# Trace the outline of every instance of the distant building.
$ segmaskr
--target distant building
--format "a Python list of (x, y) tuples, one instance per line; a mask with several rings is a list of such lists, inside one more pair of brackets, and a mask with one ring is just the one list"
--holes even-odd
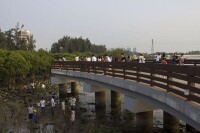
[(133, 53), (136, 53), (137, 52), (135, 46), (133, 49)]
[(21, 40), (25, 40), (27, 44), (29, 42), (30, 34), (31, 33), (27, 30), (21, 30), (19, 31), (20, 33), (19, 37)]

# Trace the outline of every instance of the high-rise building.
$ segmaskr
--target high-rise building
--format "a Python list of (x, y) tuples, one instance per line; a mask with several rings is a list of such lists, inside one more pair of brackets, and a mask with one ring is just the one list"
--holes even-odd
[(27, 30), (20, 30), (19, 33), (20, 31), (19, 37), (21, 40), (25, 40), (27, 44), (29, 42), (30, 34), (31, 33)]
[(136, 48), (134, 46), (133, 51), (133, 53), (136, 53)]

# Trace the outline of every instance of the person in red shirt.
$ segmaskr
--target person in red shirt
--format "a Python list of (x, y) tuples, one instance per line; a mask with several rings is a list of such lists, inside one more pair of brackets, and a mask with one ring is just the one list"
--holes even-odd
[(167, 64), (167, 62), (165, 58), (162, 59), (162, 64)]

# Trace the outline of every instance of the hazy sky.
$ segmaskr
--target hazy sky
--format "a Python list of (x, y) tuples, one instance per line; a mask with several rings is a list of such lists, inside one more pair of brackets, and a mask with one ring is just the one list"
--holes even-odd
[(17, 22), (25, 25), (24, 29), (28, 29), (33, 34), (36, 41), (36, 48), (46, 48), (50, 49), (52, 43), (66, 35), (73, 37), (78, 37), (89, 38), (93, 44), (104, 44), (108, 48), (115, 48), (119, 47), (124, 48), (131, 48), (136, 47), (139, 52), (151, 52), (151, 40), (154, 39), (154, 52), (163, 51), (167, 52), (200, 50), (200, 0), (0, 0), (0, 28), (4, 31), (16, 26)]

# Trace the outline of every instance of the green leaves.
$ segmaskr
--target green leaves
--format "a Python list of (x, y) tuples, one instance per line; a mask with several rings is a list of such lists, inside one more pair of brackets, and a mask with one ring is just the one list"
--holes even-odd
[(53, 53), (68, 52), (66, 53), (80, 52), (78, 53), (91, 52), (97, 54), (102, 54), (106, 52), (106, 48), (105, 45), (98, 45), (92, 44), (88, 38), (86, 39), (82, 39), (82, 37), (77, 38), (73, 38), (68, 36), (64, 36), (63, 38), (58, 40), (58, 42), (53, 43), (51, 47), (51, 52)]

